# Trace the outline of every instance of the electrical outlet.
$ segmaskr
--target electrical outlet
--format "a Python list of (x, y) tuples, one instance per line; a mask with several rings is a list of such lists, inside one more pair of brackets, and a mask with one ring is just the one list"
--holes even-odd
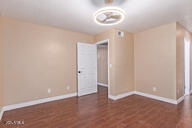
[(70, 90), (70, 86), (68, 85), (66, 86), (67, 90)]
[(51, 89), (49, 87), (48, 89), (48, 94), (52, 93), (51, 92)]
[(112, 68), (112, 64), (109, 64), (109, 67)]
[(157, 90), (157, 88), (155, 87), (153, 87), (153, 91), (156, 92)]

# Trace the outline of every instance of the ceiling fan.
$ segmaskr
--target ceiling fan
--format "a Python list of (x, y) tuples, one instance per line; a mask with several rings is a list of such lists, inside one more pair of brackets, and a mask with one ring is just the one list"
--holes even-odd
[(95, 20), (96, 23), (102, 25), (114, 25), (119, 23), (123, 21), (125, 13), (122, 9), (116, 7), (110, 6), (113, 4), (114, 0), (105, 0), (104, 2), (106, 3), (104, 4), (108, 6), (103, 8), (102, 8), (95, 12), (94, 16)]

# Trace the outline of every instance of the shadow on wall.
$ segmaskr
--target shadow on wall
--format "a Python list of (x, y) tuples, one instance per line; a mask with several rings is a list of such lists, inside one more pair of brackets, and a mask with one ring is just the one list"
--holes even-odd
[(108, 84), (108, 45), (106, 44), (104, 45), (98, 45), (97, 48), (97, 54), (98, 60), (97, 58), (98, 68), (98, 82), (104, 84), (108, 85), (106, 84)]

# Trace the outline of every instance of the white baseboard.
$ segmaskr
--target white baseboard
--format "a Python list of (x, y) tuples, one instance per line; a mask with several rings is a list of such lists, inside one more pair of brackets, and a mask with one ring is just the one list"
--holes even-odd
[(2, 119), (4, 111), (3, 112), (3, 108), (1, 109), (0, 110), (0, 121)]
[(123, 98), (134, 94), (134, 91), (133, 91), (131, 92), (130, 92), (122, 94), (115, 96), (109, 95), (109, 98), (113, 100), (117, 100)]
[(178, 104), (184, 100), (184, 96), (180, 98), (177, 100), (175, 100), (171, 99), (158, 96), (153, 95), (140, 92), (136, 91), (131, 91), (133, 92), (130, 92), (122, 94), (115, 96), (109, 95), (109, 98), (113, 100), (117, 100), (123, 98), (134, 94), (142, 96), (153, 99), (169, 103), (174, 104)]
[(108, 87), (108, 85), (103, 83), (96, 83), (99, 85), (104, 87)]
[(180, 97), (177, 101), (177, 104), (181, 103), (184, 99), (184, 96)]
[[(31, 101), (23, 103), (11, 105), (5, 106), (0, 110), (0, 121), (3, 115), (4, 111), (7, 111), (19, 108), (30, 106), (43, 103), (50, 102), (52, 101), (64, 99), (72, 97), (77, 96), (77, 93), (73, 93), (69, 94), (65, 94), (67, 95), (53, 97), (42, 99)], [(109, 98), (113, 100), (117, 100), (134, 94), (146, 97), (157, 100), (162, 101), (173, 104), (178, 104), (184, 100), (184, 96), (183, 96), (177, 100), (170, 99), (158, 96), (153, 95), (140, 92), (136, 91), (131, 91), (133, 92), (130, 92), (122, 94), (115, 96), (109, 95)]]
[(140, 92), (136, 91), (135, 94), (138, 95), (146, 97), (157, 100), (162, 101), (173, 104), (177, 104), (177, 100), (175, 100), (171, 99), (158, 96), (153, 95)]
[(95, 93), (97, 93), (97, 90), (95, 89), (90, 88), (88, 92), (85, 88), (85, 90), (79, 90), (78, 92), (78, 96), (83, 96)]
[(19, 108), (30, 106), (43, 103), (50, 102), (52, 101), (64, 99), (72, 97), (77, 96), (77, 93), (70, 93), (72, 94), (68, 94), (60, 96), (53, 97), (42, 99), (31, 101), (23, 103), (10, 105), (6, 106), (4, 106), (2, 110), (5, 111), (7, 111)]

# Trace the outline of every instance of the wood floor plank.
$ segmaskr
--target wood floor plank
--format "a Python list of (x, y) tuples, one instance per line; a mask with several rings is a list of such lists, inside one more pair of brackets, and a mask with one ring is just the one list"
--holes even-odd
[[(75, 97), (66, 99), (32, 106), (5, 112), (0, 124), (0, 128), (192, 128), (192, 96), (187, 96), (183, 102), (177, 105), (170, 104), (135, 95), (130, 96), (117, 101), (112, 101), (107, 98), (107, 88), (100, 86), (97, 94), (93, 94), (80, 97)], [(4, 121), (24, 121), (25, 125), (5, 125)]]

